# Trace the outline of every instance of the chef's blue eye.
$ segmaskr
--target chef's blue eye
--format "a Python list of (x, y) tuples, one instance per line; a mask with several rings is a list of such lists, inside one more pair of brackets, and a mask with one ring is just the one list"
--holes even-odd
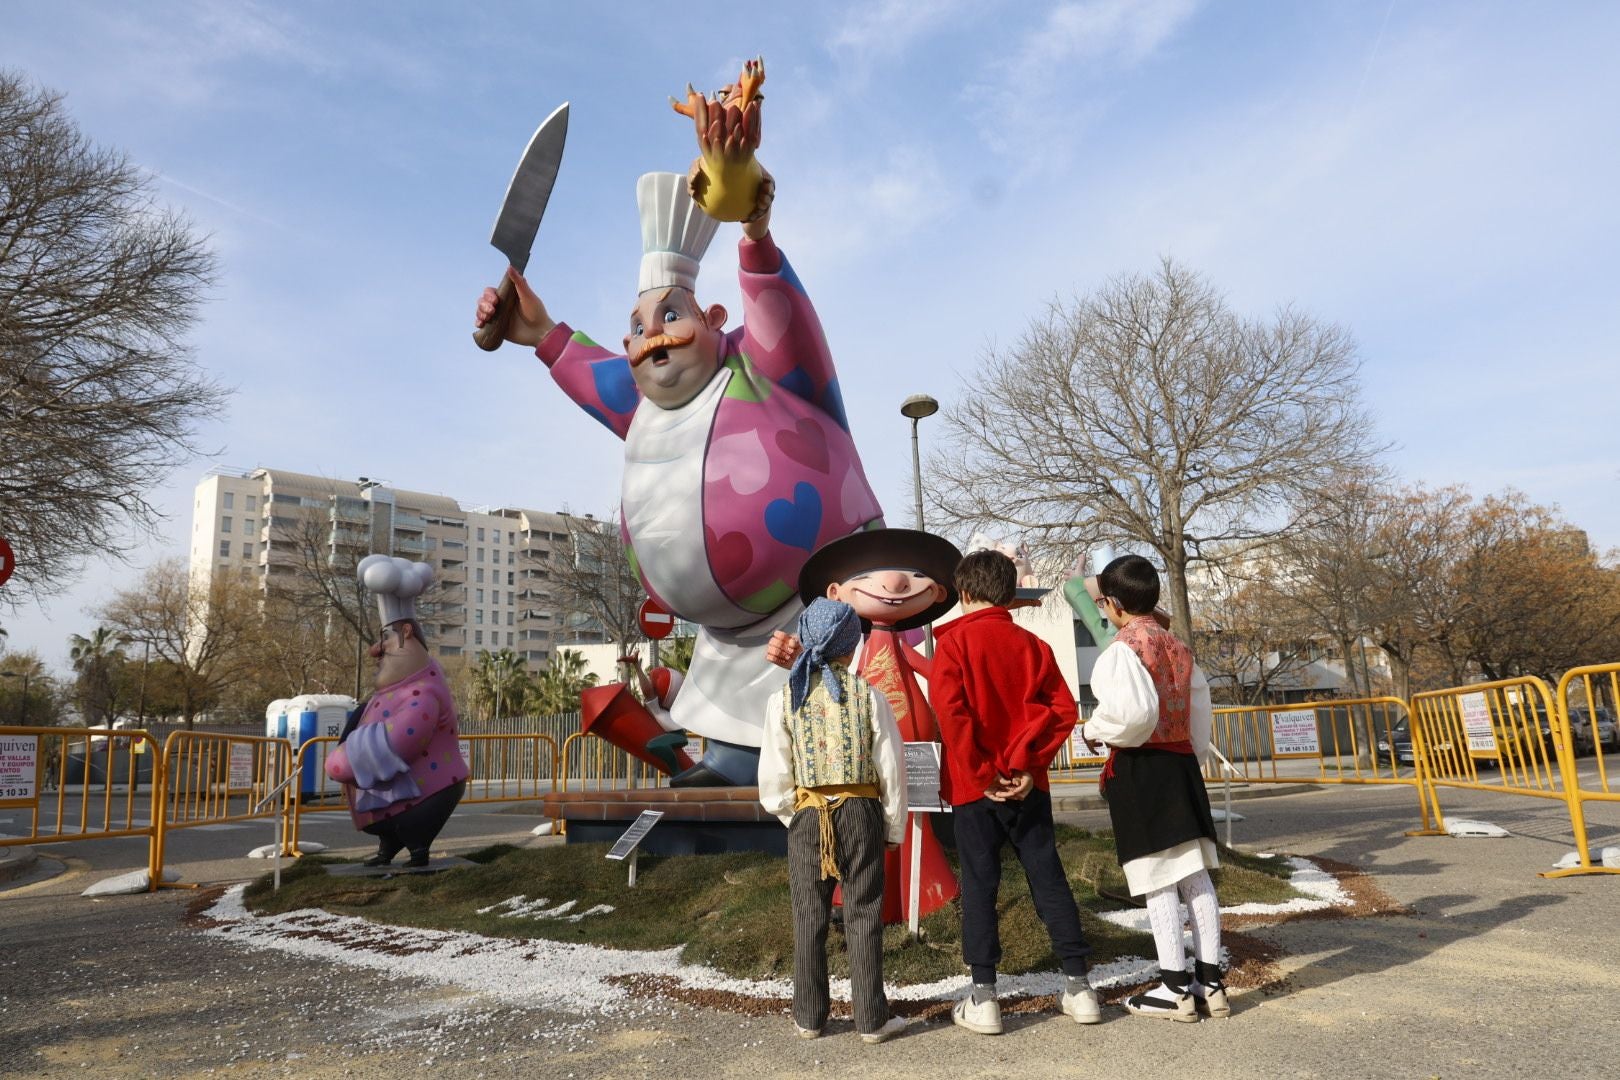
[(667, 324), (677, 321), (679, 317), (678, 313), (673, 310), (666, 310), (663, 315), (663, 321)]
[(638, 321), (633, 323), (632, 332), (634, 336), (641, 336), (644, 332), (644, 328), (641, 322)]

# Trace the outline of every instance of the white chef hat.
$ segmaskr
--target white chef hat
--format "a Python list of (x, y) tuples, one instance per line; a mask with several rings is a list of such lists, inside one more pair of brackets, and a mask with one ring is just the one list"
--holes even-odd
[(415, 600), (434, 580), (434, 571), (430, 563), (414, 562), (381, 554), (372, 554), (361, 560), (357, 567), (357, 575), (361, 584), (376, 596), (382, 625), (416, 618)]
[(687, 177), (673, 173), (648, 173), (638, 179), (636, 193), (642, 231), (643, 255), (640, 266), (638, 292), (677, 286), (690, 290), (694, 289), (701, 259), (720, 225), (696, 205), (687, 190)]

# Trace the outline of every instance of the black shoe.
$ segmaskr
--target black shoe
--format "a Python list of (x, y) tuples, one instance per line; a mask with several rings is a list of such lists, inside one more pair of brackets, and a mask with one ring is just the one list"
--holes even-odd
[(729, 787), (736, 786), (732, 781), (702, 762), (672, 777), (669, 783), (671, 788), (700, 787)]
[(424, 868), (428, 866), (430, 861), (428, 852), (422, 852), (420, 853), (412, 853), (410, 859), (403, 865), (407, 868)]
[(392, 861), (393, 855), (385, 855), (380, 852), (363, 861), (360, 865), (367, 867), (378, 867), (389, 866)]

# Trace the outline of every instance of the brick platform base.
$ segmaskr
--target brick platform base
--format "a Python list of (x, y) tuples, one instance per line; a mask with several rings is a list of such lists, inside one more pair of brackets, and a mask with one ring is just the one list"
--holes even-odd
[(566, 822), (567, 843), (610, 843), (616, 840), (644, 810), (661, 810), (664, 816), (639, 846), (642, 851), (656, 855), (714, 854), (738, 851), (758, 851), (785, 856), (787, 831), (779, 820), (765, 812), (758, 802), (758, 790), (754, 787), (725, 787), (721, 788), (641, 789), (556, 793), (543, 800), (544, 813), (552, 819)]

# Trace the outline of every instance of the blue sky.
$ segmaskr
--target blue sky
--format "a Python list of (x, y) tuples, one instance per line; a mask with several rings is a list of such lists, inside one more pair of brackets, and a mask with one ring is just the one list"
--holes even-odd
[[(633, 181), (645, 170), (684, 171), (693, 154), (691, 130), (665, 103), (689, 81), (712, 91), (756, 53), (767, 59), (763, 160), (780, 182), (773, 227), (827, 326), (867, 471), (892, 518), (909, 518), (909, 426), (896, 410), (912, 392), (953, 400), (987, 347), (1010, 343), (1045, 304), (1171, 255), (1214, 280), (1238, 310), (1261, 315), (1287, 302), (1352, 328), (1362, 348), (1365, 394), (1403, 479), (1492, 491), (1511, 484), (1560, 509), (1602, 546), (1620, 545), (1620, 448), (1614, 433), (1620, 143), (1614, 137), (1620, 5), (1481, 3), (916, 0), (745, 6), (367, 3), (57, 2), (0, 7), (0, 63), (62, 93), (82, 129), (152, 171), (157, 193), (211, 235), (223, 271), (193, 339), (200, 362), (238, 393), (200, 440), (221, 453), (178, 472), (156, 497), (172, 518), (155, 543), (114, 536), (137, 566), (186, 550), (192, 486), (211, 465), (280, 467), (337, 477), (370, 476), (479, 503), (604, 512), (616, 505), (619, 445), (558, 393), (536, 359), (514, 346), (484, 355), (468, 339), (475, 296), (502, 268), (486, 237), (514, 162), (535, 125), (562, 99), (573, 103), (567, 156), (528, 273), (555, 316), (605, 340), (617, 340), (631, 306), (639, 248)], [(125, 566), (97, 564), (48, 604), (5, 615), (11, 645), (65, 663), (65, 638), (94, 624), (84, 608), (134, 576)], [(735, 307), (735, 226), (725, 226), (707, 258), (699, 295)]]

